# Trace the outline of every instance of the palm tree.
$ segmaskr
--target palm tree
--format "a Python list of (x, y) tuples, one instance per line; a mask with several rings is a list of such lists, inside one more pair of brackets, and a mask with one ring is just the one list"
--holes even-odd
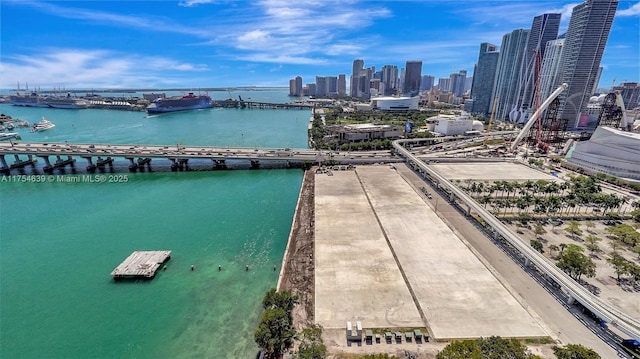
[(534, 182), (532, 180), (528, 180), (524, 182), (524, 187), (527, 191), (531, 192), (534, 186)]

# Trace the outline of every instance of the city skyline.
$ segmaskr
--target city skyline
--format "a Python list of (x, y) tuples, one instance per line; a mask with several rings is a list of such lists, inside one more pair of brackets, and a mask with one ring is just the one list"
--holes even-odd
[[(334, 76), (351, 73), (353, 59), (364, 59), (366, 67), (390, 65), (403, 67), (408, 60), (422, 60), (422, 74), (442, 78), (466, 69), (471, 77), (481, 43), (500, 44), (503, 35), (517, 28), (529, 29), (533, 17), (546, 13), (561, 13), (560, 33), (566, 32), (572, 8), (581, 1), (499, 1), (482, 3), (470, 2), (308, 2), (293, 4), (278, 0), (243, 2), (215, 0), (137, 1), (124, 3), (81, 1), (7, 1), (0, 2), (1, 29), (0, 88), (31, 87), (49, 88), (198, 87), (266, 86), (287, 87), (290, 79), (301, 76), (304, 83), (312, 82), (316, 76)], [(601, 65), (604, 69), (598, 86), (606, 87), (623, 82), (640, 82), (640, 2), (620, 0)]]

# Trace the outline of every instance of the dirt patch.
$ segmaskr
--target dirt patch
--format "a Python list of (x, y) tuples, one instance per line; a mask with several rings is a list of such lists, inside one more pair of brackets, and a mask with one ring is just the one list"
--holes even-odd
[(300, 303), (293, 308), (293, 327), (298, 331), (313, 324), (314, 320), (314, 245), (314, 185), (315, 181), (314, 168), (305, 172), (298, 204), (283, 266), (282, 277), (279, 283), (278, 290), (290, 290), (293, 294), (298, 295)]
[[(543, 254), (552, 261), (556, 262), (559, 251), (558, 247), (562, 244), (575, 244), (584, 248), (584, 253), (590, 255), (596, 265), (596, 276), (592, 278), (582, 276), (580, 283), (594, 294), (607, 301), (618, 309), (633, 317), (640, 317), (640, 303), (637, 298), (640, 291), (640, 285), (632, 281), (625, 276), (619, 285), (614, 269), (606, 260), (613, 250), (616, 241), (609, 236), (606, 230), (607, 225), (601, 221), (592, 220), (590, 229), (587, 225), (587, 221), (579, 221), (579, 226), (583, 233), (579, 236), (570, 235), (565, 229), (569, 223), (566, 222), (556, 227), (545, 223), (543, 227), (546, 231), (539, 240), (544, 239)], [(534, 226), (524, 227), (515, 220), (510, 226), (514, 231), (519, 231), (525, 240), (529, 241), (537, 237), (534, 231)], [(601, 239), (598, 243), (599, 251), (592, 253), (586, 249), (585, 237), (591, 234)], [(638, 256), (624, 246), (618, 245), (617, 250), (624, 258), (639, 265)], [(627, 220), (626, 224), (633, 225), (633, 221)], [(549, 247), (555, 245), (554, 251)]]

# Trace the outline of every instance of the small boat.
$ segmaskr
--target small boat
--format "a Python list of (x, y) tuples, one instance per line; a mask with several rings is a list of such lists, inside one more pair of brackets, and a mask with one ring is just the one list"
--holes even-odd
[(30, 132), (39, 132), (48, 130), (56, 126), (54, 124), (43, 117), (41, 121), (33, 125), (33, 126)]
[(2, 141), (14, 139), (20, 140), (21, 138), (19, 134), (17, 133), (12, 133), (0, 132), (0, 141)]

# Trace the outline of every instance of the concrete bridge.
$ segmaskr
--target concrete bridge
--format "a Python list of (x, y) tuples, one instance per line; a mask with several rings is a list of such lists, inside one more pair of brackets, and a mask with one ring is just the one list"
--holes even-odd
[(359, 164), (382, 162), (399, 161), (390, 151), (348, 152), (321, 151), (309, 149), (283, 148), (255, 148), (169, 145), (111, 144), (39, 143), (35, 142), (0, 142), (0, 171), (7, 173), (12, 170), (35, 164), (39, 159), (44, 162), (43, 169), (47, 173), (56, 169), (75, 165), (76, 159), (84, 159), (86, 163), (86, 170), (91, 173), (99, 168), (112, 164), (117, 158), (129, 161), (129, 170), (134, 171), (150, 166), (152, 161), (159, 159), (171, 161), (171, 170), (181, 170), (188, 166), (189, 160), (212, 160), (212, 169), (227, 169), (227, 161), (233, 160), (245, 162), (252, 168), (270, 167), (269, 163), (284, 163), (288, 167), (300, 167), (306, 163)]

